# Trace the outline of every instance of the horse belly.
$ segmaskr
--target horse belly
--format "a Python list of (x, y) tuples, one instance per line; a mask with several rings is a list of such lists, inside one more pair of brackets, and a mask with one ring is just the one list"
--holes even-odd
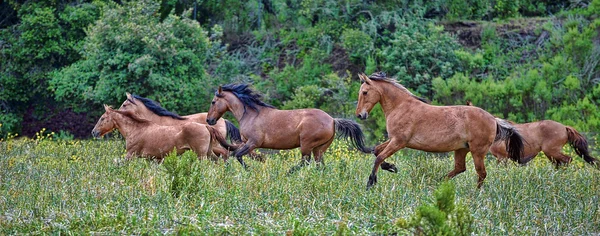
[(430, 152), (447, 152), (469, 147), (468, 146), (467, 141), (463, 138), (457, 135), (420, 135), (416, 136), (413, 136), (407, 144), (407, 147), (414, 149)]

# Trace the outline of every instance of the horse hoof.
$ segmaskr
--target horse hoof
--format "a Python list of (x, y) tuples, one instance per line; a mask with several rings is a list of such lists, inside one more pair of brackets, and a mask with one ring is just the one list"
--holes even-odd
[(397, 167), (393, 164), (385, 162), (381, 164), (381, 168), (384, 170), (394, 173), (397, 173), (398, 171)]

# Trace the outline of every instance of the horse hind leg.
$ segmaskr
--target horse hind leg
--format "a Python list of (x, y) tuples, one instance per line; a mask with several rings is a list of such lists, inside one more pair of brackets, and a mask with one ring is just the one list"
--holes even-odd
[(327, 149), (328, 149), (332, 142), (333, 142), (334, 138), (333, 137), (325, 143), (314, 148), (312, 152), (315, 160), (317, 163), (322, 164), (324, 163), (324, 160), (323, 155)]
[(549, 151), (544, 151), (544, 153), (552, 162), (555, 166), (557, 168), (558, 168), (563, 165), (566, 165), (570, 163), (572, 159), (571, 157), (565, 154), (558, 150), (553, 150)]
[(300, 163), (298, 165), (294, 166), (288, 171), (288, 175), (292, 174), (299, 170), (301, 168), (305, 166), (310, 162), (312, 149), (308, 148), (305, 146), (301, 146), (300, 149), (302, 156)]

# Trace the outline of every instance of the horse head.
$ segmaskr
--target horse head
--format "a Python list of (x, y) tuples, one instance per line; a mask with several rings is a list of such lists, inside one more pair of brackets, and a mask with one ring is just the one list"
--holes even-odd
[(207, 116), (206, 122), (210, 125), (212, 125), (216, 124), (217, 120), (223, 116), (223, 114), (229, 110), (228, 102), (223, 91), (221, 86), (220, 85), (218, 89), (215, 93), (215, 95), (212, 100), (211, 103)]
[(115, 111), (109, 106), (104, 104), (105, 112), (100, 118), (97, 122), (92, 131), (92, 136), (96, 138), (102, 137), (103, 136), (107, 133), (108, 133), (114, 129), (116, 125), (112, 116), (112, 113)]
[(366, 119), (369, 113), (373, 108), (381, 99), (381, 94), (379, 90), (375, 87), (373, 82), (366, 74), (360, 73), (358, 75), (362, 84), (359, 90), (358, 102), (356, 110), (356, 116), (361, 119)]

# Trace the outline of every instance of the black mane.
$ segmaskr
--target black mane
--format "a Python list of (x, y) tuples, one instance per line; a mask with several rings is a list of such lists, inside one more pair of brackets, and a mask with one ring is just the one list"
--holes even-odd
[(379, 71), (381, 72), (376, 72), (370, 75), (369, 79), (377, 81), (381, 81), (391, 83), (404, 90), (409, 93), (412, 97), (424, 103), (430, 104), (430, 100), (420, 97), (419, 97), (413, 94), (403, 86), (396, 81), (395, 79), (389, 78), (387, 76), (385, 72)]
[(187, 118), (182, 117), (175, 113), (167, 110), (159, 105), (158, 103), (153, 100), (133, 94), (132, 95), (135, 99), (140, 101), (151, 111), (157, 115), (162, 116), (167, 116), (176, 119), (180, 120), (184, 120)]
[[(261, 101), (262, 95), (251, 89), (248, 84), (229, 84), (221, 86), (222, 91), (227, 91), (232, 93), (243, 103), (245, 108), (247, 106), (256, 111), (258, 111), (258, 106), (268, 107), (271, 108), (275, 108), (275, 107), (266, 103)], [(216, 95), (219, 96), (218, 91), (217, 91)]]

